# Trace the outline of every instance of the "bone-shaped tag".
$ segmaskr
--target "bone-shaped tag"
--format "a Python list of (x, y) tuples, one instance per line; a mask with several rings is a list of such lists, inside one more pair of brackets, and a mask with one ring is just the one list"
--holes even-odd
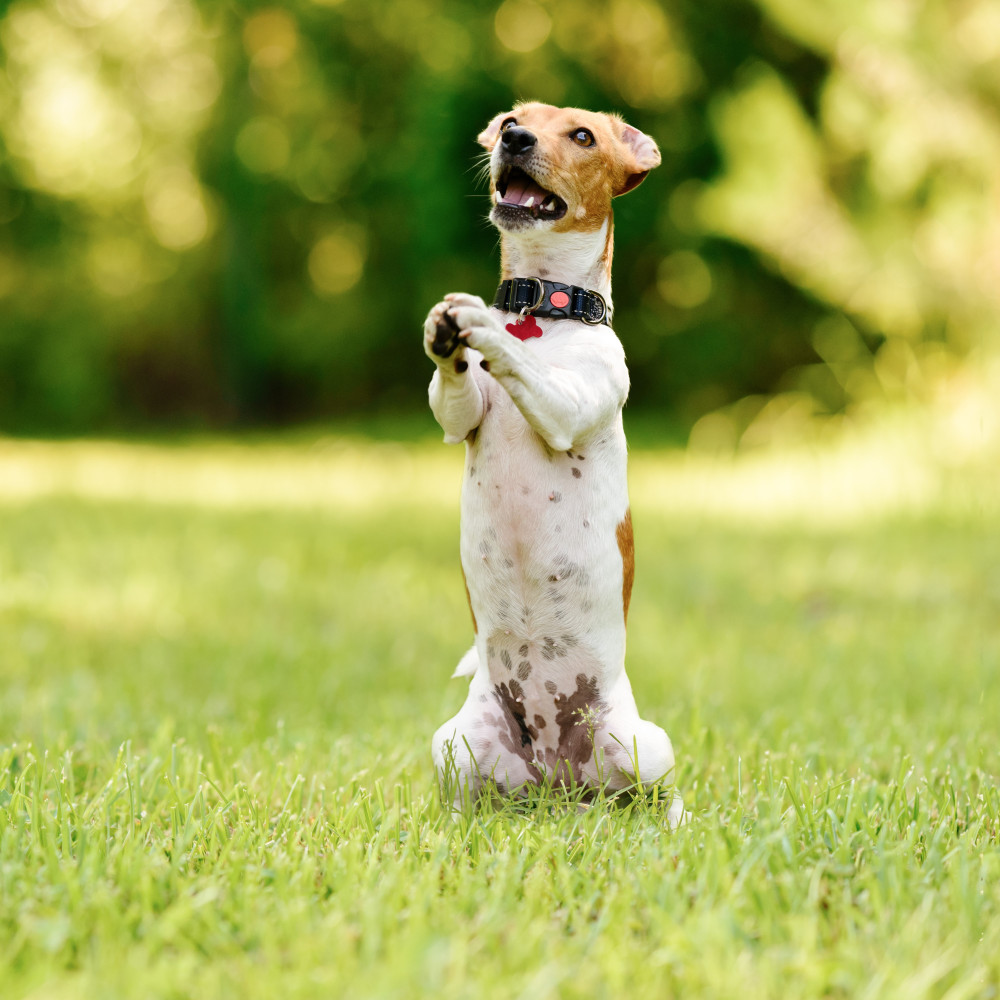
[(541, 337), (543, 333), (542, 329), (538, 325), (534, 317), (529, 315), (522, 320), (506, 325), (506, 330), (522, 341), (536, 337)]

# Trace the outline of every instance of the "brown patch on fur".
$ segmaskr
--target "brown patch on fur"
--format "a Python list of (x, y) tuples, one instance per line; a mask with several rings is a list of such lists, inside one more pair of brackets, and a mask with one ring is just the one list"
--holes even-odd
[(566, 646), (555, 642), (551, 637), (543, 637), (544, 644), (541, 651), (544, 659), (551, 661), (557, 658), (561, 658), (567, 656), (567, 650)]
[(624, 617), (627, 622), (630, 600), (634, 579), (634, 536), (630, 508), (627, 508), (624, 519), (617, 525), (616, 532), (617, 543), (623, 561), (623, 587), (622, 596)]
[(474, 634), (478, 634), (478, 627), (475, 613), (472, 606), (471, 597), (465, 572), (463, 566), (462, 571), (463, 581), (464, 585), (474, 630)]
[(527, 723), (523, 689), (517, 681), (512, 680), (510, 684), (502, 683), (494, 687), (494, 697), (502, 712), (502, 718), (488, 717), (487, 721), (496, 726), (500, 742), (507, 751), (519, 757), (529, 764), (534, 760), (533, 740), (538, 739), (538, 728)]
[(611, 280), (612, 262), (614, 243), (614, 236), (613, 227), (609, 225), (605, 241), (605, 245), (601, 259), (602, 265), (609, 281)]
[(604, 711), (595, 676), (588, 677), (582, 673), (576, 676), (576, 689), (571, 695), (561, 694), (555, 697), (554, 701), (557, 713), (554, 721), (559, 728), (558, 746), (554, 749), (546, 747), (543, 762), (549, 770), (553, 781), (558, 784), (581, 781), (582, 768), (593, 755), (593, 734)]

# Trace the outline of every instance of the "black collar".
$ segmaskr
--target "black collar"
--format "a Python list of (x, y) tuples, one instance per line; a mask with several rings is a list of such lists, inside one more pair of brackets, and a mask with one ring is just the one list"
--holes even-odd
[(541, 279), (535, 276), (502, 281), (499, 286), (492, 307), (508, 312), (532, 315), (539, 318), (579, 320), (590, 325), (610, 324), (610, 312), (603, 297), (597, 292), (580, 287)]

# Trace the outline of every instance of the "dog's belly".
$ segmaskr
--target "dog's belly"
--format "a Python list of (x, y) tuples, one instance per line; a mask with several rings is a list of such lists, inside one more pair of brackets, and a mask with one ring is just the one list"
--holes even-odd
[(538, 697), (552, 705), (552, 684), (561, 692), (575, 692), (578, 674), (594, 678), (597, 689), (608, 689), (623, 669), (625, 642), (624, 585), (631, 559), (631, 522), (626, 540), (622, 529), (628, 508), (625, 441), (620, 419), (566, 452), (552, 453), (502, 390), (497, 392), (474, 440), (468, 443), (462, 502), (461, 552), (482, 662), (495, 684), (515, 682), (531, 703)]

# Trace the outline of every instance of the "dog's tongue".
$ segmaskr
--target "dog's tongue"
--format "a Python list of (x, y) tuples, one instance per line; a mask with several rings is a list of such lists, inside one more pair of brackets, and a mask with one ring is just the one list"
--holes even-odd
[(519, 174), (510, 180), (502, 201), (507, 204), (524, 205), (530, 197), (534, 197), (534, 204), (538, 205), (551, 193), (540, 187), (533, 179), (524, 174)]

